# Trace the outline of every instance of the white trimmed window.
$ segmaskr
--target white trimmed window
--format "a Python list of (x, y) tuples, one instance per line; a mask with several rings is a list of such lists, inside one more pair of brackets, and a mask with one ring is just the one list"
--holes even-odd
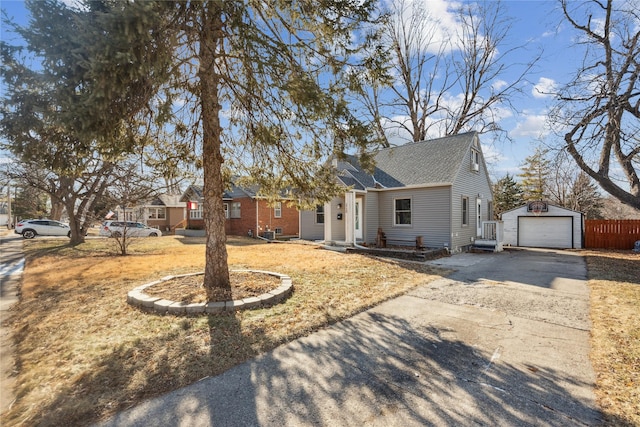
[(197, 209), (195, 209), (189, 210), (189, 215), (190, 219), (202, 219), (203, 217), (203, 205), (202, 203), (198, 203), (198, 205)]
[(471, 149), (471, 170), (476, 172), (479, 171), (479, 159), (480, 161), (479, 155), (479, 151), (475, 150), (476, 149)]
[(148, 219), (166, 219), (166, 211), (165, 207), (159, 207), (155, 208), (148, 208)]
[(241, 218), (241, 203), (239, 202), (232, 202), (231, 205), (230, 217), (233, 218)]
[(325, 220), (324, 207), (320, 205), (316, 207), (315, 215), (316, 223), (319, 224), (324, 224)]
[(276, 202), (274, 206), (274, 217), (277, 218), (281, 218), (282, 216), (282, 203), (280, 202)]
[(462, 197), (462, 209), (461, 213), (462, 219), (462, 226), (468, 226), (469, 220), (469, 198), (467, 197)]
[(412, 224), (411, 213), (411, 199), (409, 198), (394, 199), (394, 225), (399, 226), (406, 226)]
[(228, 203), (224, 203), (224, 208), (225, 218), (228, 219), (229, 219), (229, 205)]

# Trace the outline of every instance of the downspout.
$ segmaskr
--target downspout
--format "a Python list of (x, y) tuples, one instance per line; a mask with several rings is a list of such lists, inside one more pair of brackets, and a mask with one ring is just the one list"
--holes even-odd
[(259, 201), (257, 197), (256, 198), (256, 215), (255, 236), (259, 238)]

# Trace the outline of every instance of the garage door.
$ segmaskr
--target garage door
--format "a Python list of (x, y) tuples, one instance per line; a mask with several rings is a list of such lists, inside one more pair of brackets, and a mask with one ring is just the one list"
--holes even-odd
[(518, 223), (518, 245), (526, 247), (561, 248), (572, 248), (572, 217), (520, 217)]

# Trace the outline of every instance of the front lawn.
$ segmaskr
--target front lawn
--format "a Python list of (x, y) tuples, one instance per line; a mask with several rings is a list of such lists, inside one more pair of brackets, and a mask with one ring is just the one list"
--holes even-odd
[(295, 291), (286, 302), (269, 308), (224, 315), (193, 317), (164, 316), (142, 312), (126, 303), (126, 293), (136, 286), (167, 275), (202, 271), (204, 263), (204, 239), (163, 237), (140, 239), (131, 244), (129, 257), (112, 256), (109, 239), (92, 240), (73, 248), (63, 240), (33, 240), (25, 243), (27, 261), (23, 280), (21, 301), (13, 307), (10, 325), (14, 329), (19, 370), (15, 403), (3, 417), (3, 425), (85, 425), (132, 406), (144, 399), (184, 386), (207, 376), (216, 375), (263, 352), (354, 314), (438, 277), (442, 271), (429, 266), (376, 259), (361, 255), (336, 253), (308, 245), (292, 243), (268, 244), (248, 239), (229, 239), (229, 265), (235, 269), (262, 269), (291, 275)]

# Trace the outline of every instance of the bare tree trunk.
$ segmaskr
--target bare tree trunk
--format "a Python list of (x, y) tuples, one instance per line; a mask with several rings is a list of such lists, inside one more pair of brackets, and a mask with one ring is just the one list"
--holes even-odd
[(227, 259), (224, 206), (222, 197), (224, 189), (224, 183), (222, 174), (221, 131), (219, 115), (221, 107), (219, 101), (219, 77), (215, 69), (216, 54), (222, 35), (222, 22), (220, 6), (213, 1), (203, 6), (200, 33), (200, 62), (199, 77), (203, 130), (203, 167), (204, 171), (203, 208), (204, 220), (207, 237), (206, 243), (204, 285), (209, 301), (231, 300), (231, 289)]
[(62, 216), (62, 213), (64, 209), (64, 204), (61, 202), (54, 199), (54, 197), (50, 197), (51, 201), (51, 214), (50, 218), (54, 220), (60, 221)]
[(71, 206), (66, 206), (67, 211), (69, 216), (69, 225), (71, 229), (71, 233), (70, 244), (75, 245), (81, 244), (85, 242), (85, 234), (82, 229), (79, 219), (76, 214), (72, 203), (71, 201)]

